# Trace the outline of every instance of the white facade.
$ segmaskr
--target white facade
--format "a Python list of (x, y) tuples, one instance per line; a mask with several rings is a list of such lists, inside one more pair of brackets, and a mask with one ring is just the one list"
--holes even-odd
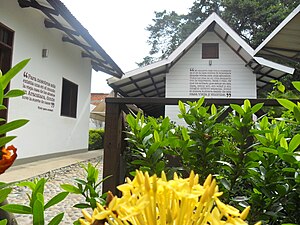
[[(10, 89), (22, 89), (28, 92), (34, 85), (45, 99), (28, 95), (9, 100), (8, 121), (22, 118), (31, 120), (26, 125), (8, 135), (17, 135), (16, 139), (9, 143), (14, 145), (18, 150), (18, 159), (28, 158), (38, 156), (61, 153), (71, 151), (87, 149), (88, 145), (89, 113), (91, 73), (91, 64), (89, 58), (81, 58), (81, 50), (76, 46), (62, 41), (62, 34), (55, 29), (47, 29), (44, 25), (44, 17), (37, 11), (24, 9), (20, 8), (17, 1), (5, 0), (1, 0), (0, 15), (0, 22), (14, 31), (14, 40), (12, 62), (13, 66), (22, 60), (30, 57), (31, 59), (27, 66), (12, 80)], [(78, 85), (77, 114), (76, 118), (61, 116), (62, 81), (64, 78)], [(42, 49), (48, 49), (49, 54), (47, 58), (42, 58)], [(42, 91), (46, 86), (51, 88), (51, 94)], [(49, 106), (49, 102), (54, 104)], [(50, 97), (49, 101), (46, 98)]]
[[(169, 71), (166, 75), (166, 98), (200, 98), (204, 96), (208, 98), (256, 98), (256, 77), (251, 68), (245, 66), (245, 62), (225, 43), (213, 32), (207, 32)], [(202, 43), (219, 43), (219, 59), (202, 59)], [(179, 112), (178, 106), (166, 106), (166, 116), (168, 116), (174, 121), (180, 121), (177, 116)], [(228, 86), (228, 90), (222, 90), (223, 87), (215, 86), (215, 93), (210, 89), (214, 79), (217, 83), (221, 84), (219, 77), (225, 75), (227, 76), (226, 86)], [(211, 76), (207, 82), (207, 84), (203, 84), (203, 79), (198, 81), (191, 81), (191, 70), (197, 72), (202, 73), (203, 77)], [(199, 89), (207, 87), (209, 86), (210, 93), (200, 92)], [(192, 92), (193, 86), (194, 85), (196, 90)], [(224, 83), (220, 85), (224, 87)]]

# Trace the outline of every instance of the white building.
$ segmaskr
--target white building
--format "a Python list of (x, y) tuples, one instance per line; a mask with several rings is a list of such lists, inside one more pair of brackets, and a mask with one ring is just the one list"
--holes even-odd
[[(155, 97), (178, 98), (199, 98), (203, 96), (207, 98), (245, 98), (252, 99), (257, 97), (257, 90), (268, 84), (270, 80), (277, 79), (284, 75), (293, 73), (294, 69), (271, 62), (262, 58), (254, 57), (254, 50), (215, 13), (212, 13), (168, 58), (152, 64), (126, 73), (121, 79), (115, 78), (111, 78), (107, 81), (113, 89), (125, 97)], [(176, 122), (179, 111), (177, 106), (166, 106), (164, 114), (168, 116)], [(144, 111), (151, 114), (155, 114), (156, 107), (152, 106), (149, 107), (145, 106)]]
[(90, 97), (91, 75), (92, 70), (101, 71), (116, 77), (122, 77), (122, 72), (119, 67), (59, 0), (37, 0), (33, 1), (21, 0), (0, 0), (0, 67), (4, 73), (13, 65), (27, 58), (31, 58), (29, 64), (11, 81), (10, 89), (23, 89), (27, 95), (14, 99), (10, 99), (8, 109), (8, 121), (23, 118), (31, 120), (23, 127), (9, 134), (19, 136), (11, 142), (18, 150), (18, 160), (23, 161), (74, 153), (80, 151), (86, 151), (88, 147), (88, 137), (90, 106)]

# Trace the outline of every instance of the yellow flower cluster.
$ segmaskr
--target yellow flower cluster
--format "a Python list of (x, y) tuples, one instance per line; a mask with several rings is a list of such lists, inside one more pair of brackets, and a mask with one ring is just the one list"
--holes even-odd
[(240, 214), (239, 210), (229, 205), (223, 203), (217, 198), (223, 194), (218, 191), (218, 187), (215, 180), (209, 174), (202, 187), (198, 182), (198, 175), (191, 172), (189, 178), (179, 178), (175, 172), (173, 180), (168, 181), (164, 172), (159, 179), (156, 175), (149, 177), (148, 173), (137, 171), (134, 180), (126, 179), (126, 183), (117, 187), (122, 193), (121, 199), (115, 196), (105, 208), (99, 204), (91, 216), (83, 209), (84, 219), (80, 219), (80, 223), (83, 225), (105, 224), (110, 225), (204, 225), (208, 224), (213, 225), (244, 225), (248, 224), (244, 221), (249, 213), (250, 207), (245, 208)]

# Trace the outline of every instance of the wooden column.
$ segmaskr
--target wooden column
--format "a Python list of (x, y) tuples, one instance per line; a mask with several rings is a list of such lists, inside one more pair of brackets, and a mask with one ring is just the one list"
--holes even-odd
[(111, 103), (106, 101), (105, 127), (104, 142), (104, 153), (103, 174), (103, 178), (108, 177), (106, 176), (113, 175), (103, 183), (103, 193), (110, 190), (113, 194), (117, 194), (116, 186), (120, 184), (120, 164), (121, 156), (120, 158), (121, 153), (122, 129), (122, 116), (120, 104), (116, 103)]

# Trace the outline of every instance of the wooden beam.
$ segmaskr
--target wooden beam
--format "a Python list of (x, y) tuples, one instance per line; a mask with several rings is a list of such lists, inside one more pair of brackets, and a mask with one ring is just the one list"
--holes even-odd
[(97, 71), (101, 71), (105, 73), (110, 74), (110, 75), (115, 76), (117, 75), (116, 71), (107, 66), (106, 66), (102, 64), (99, 63), (101, 62), (97, 62), (91, 61), (91, 64), (94, 70)]
[(96, 57), (92, 54), (90, 53), (82, 52), (81, 55), (83, 58), (87, 58), (86, 57), (91, 59), (97, 62), (99, 61), (103, 64), (109, 65), (106, 63), (107, 62), (103, 60)]
[[(152, 92), (157, 91), (157, 95), (159, 96), (162, 92), (159, 91), (163, 89), (164, 92), (165, 88), (164, 86), (162, 87), (161, 87), (155, 90), (155, 89), (150, 90), (146, 92), (143, 93), (146, 94), (147, 95), (147, 94)], [(134, 95), (136, 96), (131, 96), (134, 97), (139, 97), (139, 95)], [(146, 96), (148, 97), (152, 97), (154, 96)]]
[(106, 105), (105, 128), (104, 139), (104, 147), (103, 174), (103, 178), (108, 176), (112, 176), (103, 183), (103, 193), (109, 191), (117, 195), (117, 191), (116, 187), (120, 184), (120, 169), (121, 157), (122, 121), (122, 114), (120, 108), (121, 104), (116, 104), (107, 102)]
[[(180, 100), (184, 102), (191, 101), (197, 101), (200, 99), (198, 98), (159, 98), (155, 97), (151, 98), (135, 97), (130, 97), (118, 98), (108, 97), (105, 99), (107, 103), (124, 104), (137, 104), (158, 105), (178, 105), (178, 101)], [(205, 101), (205, 105), (209, 105), (213, 104), (221, 106), (233, 104), (238, 104), (242, 105), (244, 103), (244, 99), (228, 98), (206, 98)], [(276, 99), (249, 99), (252, 105), (259, 103), (264, 103), (265, 106), (281, 106), (277, 101)], [(300, 101), (300, 99), (291, 99), (289, 100), (295, 103), (296, 103)]]
[(225, 35), (226, 39), (224, 38), (219, 34), (215, 31), (214, 32), (215, 34), (227, 44), (227, 46), (231, 48), (245, 63), (248, 63), (248, 61), (244, 58), (242, 56), (239, 52), (241, 48), (240, 47), (242, 46), (239, 46), (238, 51), (236, 50), (228, 43), (227, 38)]
[(86, 50), (92, 51), (95, 50), (91, 47), (83, 44), (81, 42), (74, 38), (75, 39), (72, 39), (68, 36), (63, 36), (62, 39), (63, 42), (66, 42), (71, 43), (80, 47), (81, 47)]
[[(153, 82), (152, 80), (153, 83), (151, 83), (147, 85), (142, 86), (139, 88), (144, 89), (150, 87), (154, 85), (156, 89), (159, 89), (162, 87), (158, 88), (157, 88), (157, 84), (164, 83), (164, 81), (162, 80), (155, 82), (154, 81), (152, 77)], [(139, 89), (134, 89), (129, 91), (125, 92), (128, 94), (129, 94), (134, 92), (138, 90)]]
[[(164, 70), (164, 71), (152, 74), (151, 73), (151, 77), (150, 76), (148, 73), (145, 77), (141, 77), (137, 79), (134, 79), (135, 82), (138, 82), (143, 80), (146, 79), (164, 74), (165, 73), (166, 73), (168, 72)], [(118, 85), (119, 88), (132, 84), (132, 81), (127, 81), (129, 82), (126, 82), (120, 85)]]
[(262, 50), (266, 52), (269, 54), (259, 54), (259, 56), (263, 56), (268, 57), (269, 55), (269, 57), (273, 56), (277, 56), (277, 57), (290, 62), (295, 63), (299, 63), (299, 60), (288, 57), (273, 51), (266, 49)]
[(33, 1), (22, 0), (18, 0), (19, 5), (21, 8), (25, 8), (30, 7), (40, 10), (45, 13), (50, 13), (50, 14), (58, 16), (59, 14), (58, 12), (53, 9), (40, 5), (39, 3), (33, 0)]
[(64, 31), (67, 35), (68, 33), (76, 36), (79, 36), (79, 34), (75, 31), (68, 28), (64, 27), (60, 24), (56, 22), (51, 21), (47, 19), (45, 19), (44, 22), (45, 27), (48, 28), (53, 28), (63, 31)]
[(137, 84), (135, 81), (135, 79), (134, 81), (132, 77), (129, 77), (129, 78), (137, 89), (138, 90), (139, 90), (144, 97), (147, 97), (143, 91)]
[[(151, 80), (153, 84), (158, 95), (159, 97), (159, 94), (158, 89), (156, 84), (157, 84), (154, 80), (152, 76), (151, 77), (151, 73), (152, 72), (148, 71), (148, 74), (151, 78)], [(142, 88), (143, 88), (143, 87), (142, 86)]]

